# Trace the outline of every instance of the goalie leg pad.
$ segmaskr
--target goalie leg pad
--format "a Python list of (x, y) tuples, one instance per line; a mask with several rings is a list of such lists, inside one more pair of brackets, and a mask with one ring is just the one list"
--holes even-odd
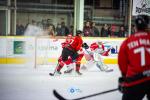
[(104, 71), (104, 69), (101, 64), (97, 63), (96, 62), (96, 66), (102, 71)]
[(93, 55), (94, 61), (99, 61), (97, 62), (102, 61), (101, 56), (99, 53), (94, 53)]

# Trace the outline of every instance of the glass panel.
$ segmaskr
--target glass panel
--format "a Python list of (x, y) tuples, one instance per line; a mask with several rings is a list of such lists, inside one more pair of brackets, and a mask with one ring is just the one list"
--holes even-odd
[(6, 33), (6, 22), (5, 24), (6, 20), (6, 14), (4, 10), (0, 10), (0, 36), (7, 34)]
[[(74, 0), (0, 0), (0, 5), (5, 5), (0, 7), (0, 9), (6, 10), (10, 10), (10, 13), (6, 13), (11, 16), (10, 17), (6, 16), (6, 20), (8, 24), (8, 26), (5, 30), (6, 32), (8, 31), (10, 35), (31, 35), (31, 36), (35, 35), (46, 36), (48, 35), (65, 36), (70, 33), (73, 33), (74, 21)], [(127, 32), (128, 20), (128, 0), (84, 0), (84, 25), (83, 29), (86, 25), (86, 22), (88, 22), (90, 26), (89, 30), (93, 32), (94, 31), (97, 33), (93, 34), (90, 32), (90, 35), (87, 35), (88, 36), (101, 37), (105, 36), (108, 37), (112, 36), (115, 37), (119, 36), (117, 35), (122, 26), (124, 27)], [(105, 25), (106, 29), (111, 29), (104, 35), (102, 35), (102, 32)], [(8, 8), (7, 4), (12, 8)], [(32, 28), (28, 28), (29, 25)], [(32, 26), (37, 26), (33, 28)], [(114, 32), (112, 34), (112, 31), (116, 31)], [(11, 20), (10, 23), (9, 23), (9, 20)], [(83, 34), (86, 36), (86, 34), (87, 33)], [(9, 29), (9, 25), (10, 24), (10, 27)], [(17, 1), (16, 3), (14, 2)], [(93, 25), (94, 27), (91, 26)], [(97, 30), (92, 30), (95, 29)]]
[[(64, 1), (60, 0), (34, 0), (31, 2), (24, 0), (20, 0), (22, 1), (17, 2), (17, 20), (16, 31), (16, 35), (43, 35), (41, 36), (49, 35), (53, 35), (64, 36), (72, 32), (73, 20), (73, 0)], [(60, 28), (61, 27), (63, 28)]]

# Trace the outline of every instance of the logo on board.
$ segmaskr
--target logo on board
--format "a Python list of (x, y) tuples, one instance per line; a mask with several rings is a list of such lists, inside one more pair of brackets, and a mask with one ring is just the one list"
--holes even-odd
[(136, 8), (136, 13), (141, 14), (146, 13), (150, 14), (150, 1), (148, 0), (141, 0), (137, 3)]
[(23, 41), (14, 41), (13, 50), (14, 50), (14, 54), (24, 54), (25, 52), (24, 48), (25, 42)]

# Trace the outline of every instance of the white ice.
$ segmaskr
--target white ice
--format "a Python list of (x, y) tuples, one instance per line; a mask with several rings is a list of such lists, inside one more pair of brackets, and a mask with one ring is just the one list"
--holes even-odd
[[(28, 66), (24, 67), (16, 66), (4, 66), (0, 65), (0, 100), (59, 100), (53, 95), (52, 90), (55, 89), (66, 98), (69, 99), (73, 99), (85, 96), (96, 93), (99, 93), (108, 90), (117, 88), (118, 80), (119, 75), (120, 77), (120, 73), (117, 65), (108, 65), (109, 67), (114, 69), (114, 71), (112, 72), (101, 72), (97, 69), (89, 71), (82, 71), (83, 75), (82, 76), (78, 76), (73, 74), (72, 75), (68, 75), (54, 76), (55, 77), (49, 76), (49, 72), (53, 72), (55, 65), (49, 65), (52, 67), (44, 66), (39, 66), (35, 69)], [(122, 94), (118, 91), (113, 91), (115, 92), (112, 92), (100, 95), (85, 99), (86, 100), (121, 100), (121, 98)], [(74, 89), (74, 91), (70, 92), (71, 89)]]

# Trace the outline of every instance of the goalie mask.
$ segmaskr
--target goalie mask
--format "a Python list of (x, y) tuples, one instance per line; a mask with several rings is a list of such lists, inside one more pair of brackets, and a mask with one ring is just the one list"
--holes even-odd
[(102, 45), (103, 44), (102, 41), (97, 41), (97, 42), (98, 45)]

